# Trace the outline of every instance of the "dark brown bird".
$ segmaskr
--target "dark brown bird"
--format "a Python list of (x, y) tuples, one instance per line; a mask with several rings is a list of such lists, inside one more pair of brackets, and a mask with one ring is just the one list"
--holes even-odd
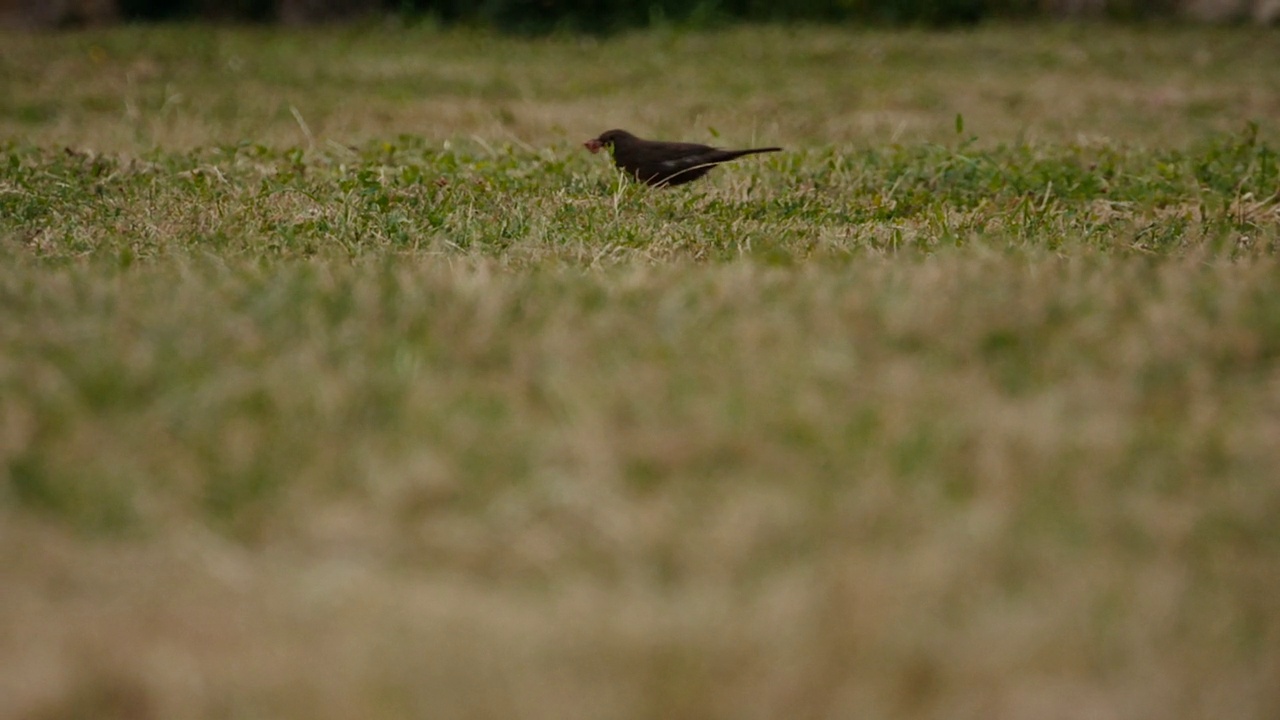
[(615, 165), (636, 180), (657, 187), (680, 185), (700, 178), (718, 164), (751, 154), (782, 151), (780, 147), (772, 147), (736, 150), (726, 150), (700, 144), (643, 140), (624, 130), (614, 128), (583, 144), (594, 154), (604, 147), (611, 148)]

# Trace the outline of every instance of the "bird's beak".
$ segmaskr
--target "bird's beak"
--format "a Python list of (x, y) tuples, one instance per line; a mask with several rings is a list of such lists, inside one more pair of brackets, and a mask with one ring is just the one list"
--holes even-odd
[(603, 143), (602, 143), (597, 139), (592, 139), (584, 143), (584, 147), (586, 147), (592, 154), (596, 153), (603, 147)]

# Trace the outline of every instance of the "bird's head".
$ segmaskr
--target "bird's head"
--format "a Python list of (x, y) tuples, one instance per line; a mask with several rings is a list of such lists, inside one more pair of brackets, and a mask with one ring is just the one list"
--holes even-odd
[(615, 129), (604, 132), (599, 136), (584, 143), (584, 146), (593, 153), (597, 153), (601, 149), (607, 147), (612, 149), (618, 141), (625, 141), (629, 139), (634, 139), (634, 136), (624, 130), (618, 129)]

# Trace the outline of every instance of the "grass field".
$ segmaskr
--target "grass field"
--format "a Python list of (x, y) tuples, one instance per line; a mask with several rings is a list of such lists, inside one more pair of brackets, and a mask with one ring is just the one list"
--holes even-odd
[[(0, 36), (0, 668), (0, 720), (211, 718), (737, 719), (1246, 719), (1280, 718), (1280, 125), (1280, 44), (1275, 31), (1062, 25), (939, 33), (780, 28), (529, 39), (396, 26), (309, 30), (161, 27)], [(781, 144), (787, 152), (733, 163), (688, 188), (657, 191), (626, 185), (580, 142), (615, 125), (646, 135), (732, 145)]]

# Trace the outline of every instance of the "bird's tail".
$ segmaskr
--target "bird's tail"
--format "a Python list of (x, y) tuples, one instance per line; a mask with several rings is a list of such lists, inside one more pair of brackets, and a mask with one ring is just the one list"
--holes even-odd
[(730, 151), (726, 151), (727, 159), (731, 159), (748, 155), (754, 154), (775, 152), (779, 152), (783, 150), (781, 147), (765, 147), (761, 148), (756, 148)]

